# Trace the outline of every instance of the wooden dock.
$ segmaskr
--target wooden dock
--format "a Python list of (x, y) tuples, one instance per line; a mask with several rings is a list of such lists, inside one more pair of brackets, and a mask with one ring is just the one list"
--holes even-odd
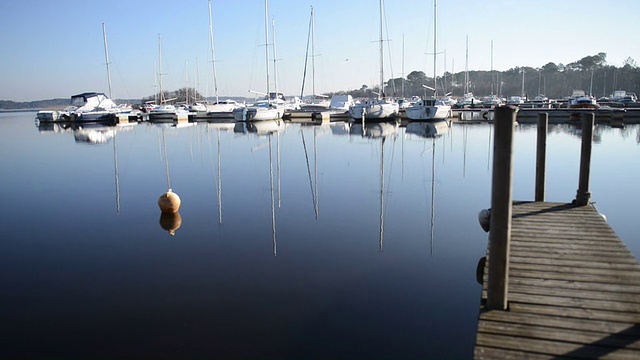
[(590, 201), (589, 183), (590, 165), (595, 114), (583, 115), (580, 167), (576, 197), (570, 204), (545, 202), (545, 167), (548, 114), (539, 114), (536, 162), (535, 202), (512, 202), (513, 155), (513, 136), (516, 112), (512, 107), (496, 108), (491, 209), (481, 211), (479, 217), (481, 227), (489, 233), (487, 257), (478, 264), (479, 276), (483, 284), (482, 297), (474, 355), (476, 359), (556, 359), (563, 358), (600, 359), (640, 359), (640, 264), (624, 245)]
[[(509, 306), (507, 311), (481, 309), (474, 355), (476, 359), (512, 359), (585, 358), (640, 359), (640, 265), (593, 206), (574, 206), (570, 204), (539, 202), (514, 202), (512, 217), (509, 282)], [(487, 295), (487, 275), (483, 282), (483, 305)]]

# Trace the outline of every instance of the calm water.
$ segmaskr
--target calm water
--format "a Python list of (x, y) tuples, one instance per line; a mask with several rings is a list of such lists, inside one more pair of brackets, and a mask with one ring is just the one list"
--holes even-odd
[[(0, 113), (1, 196), (3, 205), (0, 263), (0, 316), (3, 322), (1, 357), (129, 357), (448, 358), (472, 358), (481, 287), (475, 281), (476, 263), (485, 254), (487, 237), (477, 222), (477, 211), (490, 206), (491, 125), (453, 125), (432, 138), (423, 127), (376, 126), (364, 129), (343, 123), (319, 126), (294, 124), (246, 129), (242, 123), (224, 126), (202, 123), (184, 128), (146, 124), (74, 131), (34, 125), (35, 113)], [(597, 126), (590, 188), (597, 207), (636, 257), (640, 257), (640, 224), (637, 220), (640, 147), (640, 126), (619, 129)], [(568, 126), (552, 126), (548, 142), (547, 201), (571, 201), (576, 194), (579, 163), (579, 129)], [(516, 132), (514, 200), (533, 200), (535, 165), (535, 127), (519, 125)], [(169, 183), (182, 200), (178, 219), (162, 219), (156, 202)], [(165, 228), (178, 227), (172, 237)]]

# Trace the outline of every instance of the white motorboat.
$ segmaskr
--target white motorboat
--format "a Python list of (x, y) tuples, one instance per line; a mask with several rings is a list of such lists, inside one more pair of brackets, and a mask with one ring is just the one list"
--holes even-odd
[(464, 94), (462, 98), (459, 99), (455, 106), (458, 108), (473, 107), (477, 106), (482, 104), (482, 101), (479, 100), (474, 97), (473, 93), (469, 92), (469, 93)]
[(207, 113), (227, 113), (231, 116), (235, 109), (244, 107), (245, 105), (236, 101), (232, 99), (222, 100), (214, 102), (216, 103), (206, 105), (206, 109)]
[(192, 112), (199, 113), (203, 113), (207, 112), (207, 105), (199, 102), (195, 102), (189, 106), (189, 110)]
[(357, 120), (385, 120), (391, 118), (395, 118), (399, 112), (399, 104), (393, 100), (371, 98), (367, 100), (358, 101), (350, 108), (349, 112), (351, 117)]
[(281, 119), (285, 112), (284, 101), (283, 99), (273, 99), (274, 93), (262, 100), (260, 100), (250, 106), (236, 108), (233, 112), (233, 116), (236, 121), (253, 121), (274, 120)]
[(600, 108), (595, 98), (591, 96), (586, 95), (583, 90), (574, 90), (571, 97), (568, 100), (568, 108), (578, 108), (595, 109)]
[(40, 111), (36, 114), (36, 118), (40, 121), (44, 122), (67, 121), (81, 121), (85, 122), (100, 121), (111, 121), (115, 120), (115, 115), (119, 113), (125, 112), (125, 110), (116, 104), (103, 93), (93, 92), (88, 92), (72, 96), (70, 102), (70, 106), (61, 111), (47, 110)]
[(573, 98), (569, 99), (569, 107), (572, 108), (577, 108), (596, 109), (600, 107), (597, 103), (596, 99), (592, 97), (588, 96), (580, 96)]
[(421, 99), (413, 105), (406, 108), (406, 116), (411, 120), (441, 120), (449, 118), (451, 113), (451, 107), (439, 99)]

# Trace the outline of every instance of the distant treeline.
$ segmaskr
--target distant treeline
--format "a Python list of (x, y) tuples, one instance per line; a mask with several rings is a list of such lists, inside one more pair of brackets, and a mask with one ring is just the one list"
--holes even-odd
[[(465, 75), (464, 71), (455, 73), (445, 72), (443, 76), (437, 76), (437, 87), (439, 96), (450, 92), (452, 96), (462, 96), (466, 92), (472, 92), (475, 96), (500, 95), (504, 97), (525, 95), (532, 99), (540, 93), (552, 98), (558, 99), (572, 95), (572, 90), (581, 90), (598, 98), (611, 95), (615, 89), (640, 94), (640, 69), (633, 58), (627, 58), (621, 67), (606, 65), (606, 53), (598, 53), (565, 65), (561, 63), (557, 64), (550, 62), (540, 68), (526, 67), (517, 67), (504, 71), (470, 71)], [(432, 90), (426, 89), (423, 85), (433, 88), (435, 80), (421, 71), (412, 71), (404, 78), (391, 78), (385, 84), (385, 96), (432, 96)], [(337, 92), (343, 94), (349, 94), (355, 97), (366, 97), (379, 92), (379, 86), (370, 87), (363, 85), (359, 89)]]
[(24, 102), (19, 102), (8, 100), (0, 100), (0, 109), (6, 110), (13, 109), (34, 109), (53, 108), (62, 107), (68, 106), (70, 99), (51, 99), (49, 100), (40, 100)]

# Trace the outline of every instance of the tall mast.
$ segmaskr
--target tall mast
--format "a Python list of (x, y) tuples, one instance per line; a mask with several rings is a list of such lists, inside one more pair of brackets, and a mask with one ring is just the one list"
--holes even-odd
[(188, 105), (189, 103), (189, 85), (188, 60), (185, 60), (185, 105)]
[(107, 70), (108, 82), (108, 86), (109, 98), (112, 99), (112, 87), (111, 82), (110, 67), (110, 63), (108, 53), (107, 38), (106, 33), (106, 29), (104, 21), (102, 22), (103, 38), (105, 53), (105, 58)]
[[(312, 5), (311, 7), (311, 36), (312, 58), (312, 92), (313, 98), (314, 100), (316, 96), (315, 87), (315, 51), (314, 20), (314, 10)], [(275, 40), (275, 35), (274, 38)]]
[(404, 34), (403, 32), (402, 41), (402, 70), (401, 68), (402, 76), (401, 95), (402, 98), (404, 98), (405, 82), (405, 74), (404, 67), (405, 63), (404, 58), (405, 51), (404, 42)]
[(380, 0), (380, 34), (379, 38), (380, 66), (380, 93), (379, 98), (384, 92), (384, 80), (383, 49), (383, 0)]
[(491, 93), (493, 96), (494, 92), (494, 83), (493, 78), (494, 80), (493, 60), (493, 40), (491, 40)]
[(155, 61), (154, 62), (154, 69), (153, 67), (154, 75), (154, 83), (153, 88), (154, 86), (154, 103), (157, 104), (158, 104), (158, 72)]
[(274, 91), (276, 94), (276, 98), (278, 97), (277, 92), (278, 92), (277, 85), (277, 60), (276, 41), (275, 20), (276, 19), (272, 19), (273, 44), (273, 57), (274, 77)]
[(196, 88), (194, 92), (194, 101), (196, 102), (198, 101), (197, 97), (199, 94), (200, 89), (199, 76), (199, 65), (198, 58), (196, 55), (196, 82), (195, 86)]
[(217, 84), (216, 65), (213, 36), (212, 25), (212, 11), (211, 0), (208, 0), (209, 18), (209, 34), (211, 50), (212, 63), (214, 82), (214, 90), (216, 99), (216, 103), (218, 103), (218, 91)]
[(447, 73), (447, 66), (446, 68), (447, 63), (446, 50), (445, 48), (443, 52), (444, 53), (443, 72), (443, 82), (442, 80), (443, 88), (443, 95), (447, 96), (446, 95), (447, 93), (446, 89), (447, 83), (446, 75)]
[(269, 74), (269, 47), (268, 45), (269, 41), (268, 18), (268, 0), (265, 0), (265, 49), (266, 71), (266, 88), (267, 98), (269, 95), (269, 81), (270, 83)]
[(466, 53), (465, 72), (465, 94), (468, 94), (469, 92), (469, 87), (468, 68), (468, 57), (469, 59), (468, 50), (468, 34), (466, 37)]
[(434, 91), (434, 98), (436, 97), (437, 91), (437, 85), (436, 74), (437, 68), (436, 64), (437, 48), (436, 44), (437, 40), (436, 32), (437, 28), (436, 24), (437, 14), (437, 2), (438, 1), (434, 0), (434, 39), (433, 60), (433, 69)]
[(158, 45), (159, 65), (159, 69), (158, 78), (159, 82), (160, 102), (160, 106), (164, 101), (163, 89), (162, 84), (162, 74), (163, 76), (162, 69), (162, 49), (161, 34), (158, 34)]
[(525, 74), (525, 69), (523, 66), (522, 71), (522, 80), (521, 95), (524, 96), (524, 90)]

